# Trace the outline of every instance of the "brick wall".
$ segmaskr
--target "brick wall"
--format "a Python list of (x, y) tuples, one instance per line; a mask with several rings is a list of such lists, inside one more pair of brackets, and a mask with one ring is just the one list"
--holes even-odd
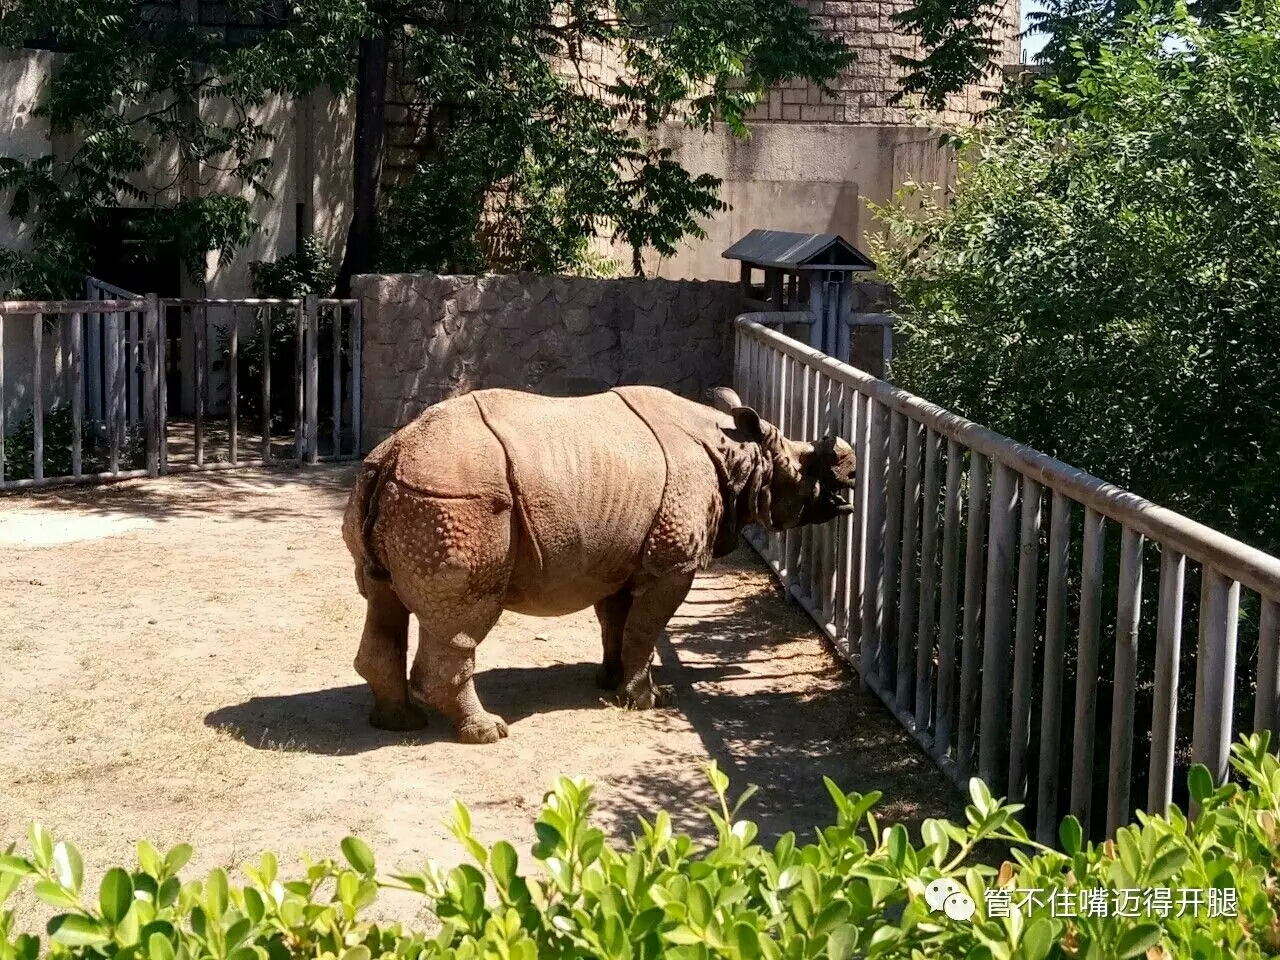
[(630, 278), (613, 280), (525, 275), (475, 277), (416, 275), (356, 276), (352, 295), (361, 299), (364, 334), (362, 389), (364, 443), (367, 450), (433, 403), (479, 388), (507, 387), (560, 395), (594, 392), (619, 384), (653, 383), (696, 399), (710, 387), (732, 382), (732, 319), (744, 310), (741, 288), (733, 283)]
[[(756, 122), (796, 122), (843, 123), (892, 126), (916, 123), (905, 108), (892, 106), (889, 102), (906, 70), (893, 64), (892, 55), (920, 56), (919, 47), (891, 23), (891, 15), (911, 7), (911, 0), (801, 0), (825, 34), (841, 36), (857, 55), (854, 64), (830, 85), (836, 95), (830, 96), (804, 82), (795, 82), (771, 92), (749, 119)], [(998, 71), (992, 77), (951, 98), (940, 119), (946, 122), (965, 122), (986, 105), (982, 94), (998, 89), (1002, 78)], [(1003, 13), (1004, 24), (996, 33), (1002, 44), (1001, 63), (1016, 63), (1020, 58), (1019, 26), (1020, 0), (1006, 0)]]

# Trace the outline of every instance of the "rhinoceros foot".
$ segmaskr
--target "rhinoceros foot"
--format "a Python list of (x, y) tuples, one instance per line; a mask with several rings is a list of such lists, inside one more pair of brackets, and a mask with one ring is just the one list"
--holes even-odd
[(597, 668), (595, 675), (595, 683), (598, 688), (611, 691), (616, 691), (622, 682), (622, 666), (620, 662), (616, 664), (603, 664)]
[(675, 696), (672, 688), (650, 683), (640, 690), (632, 692), (626, 690), (620, 691), (617, 697), (618, 704), (625, 709), (644, 710), (669, 707), (675, 705)]
[(427, 717), (424, 711), (413, 702), (402, 705), (392, 706), (375, 704), (370, 714), (369, 721), (376, 728), (393, 731), (408, 731), (421, 729), (427, 726)]
[(484, 712), (467, 718), (457, 725), (456, 734), (458, 741), (463, 743), (474, 744), (492, 743), (508, 736), (508, 726), (503, 719), (495, 715)]

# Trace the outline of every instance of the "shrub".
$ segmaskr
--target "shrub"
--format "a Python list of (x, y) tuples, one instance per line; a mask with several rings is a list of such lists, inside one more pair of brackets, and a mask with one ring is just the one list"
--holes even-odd
[[(45, 477), (66, 476), (72, 474), (72, 443), (74, 435), (73, 413), (70, 405), (58, 404), (46, 410), (43, 417), (44, 473)], [(4, 475), (6, 480), (29, 479), (34, 477), (34, 414), (29, 409), (9, 435), (4, 438)], [(84, 419), (81, 426), (82, 471), (85, 475), (109, 470), (109, 451), (106, 422)], [(146, 465), (145, 432), (140, 424), (127, 427), (121, 445), (119, 461), (121, 470), (140, 469)]]
[[(246, 870), (247, 885), (232, 884), (220, 868), (196, 882), (178, 875), (193, 851), (183, 844), (163, 855), (146, 841), (138, 845), (137, 869), (112, 868), (103, 876), (95, 896), (85, 889), (81, 854), (35, 825), (29, 856), (0, 856), (0, 909), (21, 883), (34, 882), (34, 895), (62, 911), (48, 923), (48, 941), (15, 930), (13, 911), (0, 912), (0, 960), (128, 958), (132, 960), (283, 960), (300, 957), (346, 960), (606, 958), (732, 958), (960, 957), (1038, 960), (1047, 957), (1257, 957), (1280, 950), (1276, 878), (1280, 839), (1280, 768), (1264, 733), (1236, 744), (1232, 763), (1245, 783), (1214, 788), (1205, 768), (1193, 768), (1191, 789), (1202, 810), (1193, 822), (1175, 808), (1167, 818), (1140, 816), (1140, 825), (1123, 828), (1113, 842), (1082, 845), (1079, 825), (1069, 817), (1062, 825), (1063, 853), (1031, 844), (1014, 816), (1019, 807), (993, 799), (981, 781), (971, 781), (966, 825), (927, 819), (917, 848), (902, 825), (881, 828), (872, 810), (880, 794), (845, 793), (827, 780), (837, 819), (803, 846), (788, 832), (769, 849), (757, 842), (755, 823), (736, 817), (750, 790), (731, 809), (726, 800), (727, 778), (712, 764), (709, 771), (719, 808), (709, 811), (717, 842), (704, 850), (660, 811), (625, 848), (616, 849), (590, 821), (592, 789), (581, 779), (560, 778), (535, 823), (537, 874), (521, 873), (517, 851), (505, 840), (485, 847), (473, 835), (467, 809), (456, 803), (452, 830), (475, 859), (446, 871), (430, 864), (421, 872), (380, 877), (371, 849), (354, 836), (341, 841), (344, 861), (306, 862), (304, 874), (285, 880), (270, 852)], [(1049, 901), (999, 917), (1001, 895), (1035, 888), (1099, 899), (1147, 888), (1236, 894), (1236, 915), (1184, 912), (1157, 922), (1142, 916), (1066, 917)], [(425, 895), (442, 926), (432, 937), (397, 924), (380, 926), (360, 916), (387, 886)], [(931, 892), (942, 889), (980, 905), (971, 921), (930, 909)], [(976, 845), (994, 840), (1022, 847), (999, 869), (972, 862)]]

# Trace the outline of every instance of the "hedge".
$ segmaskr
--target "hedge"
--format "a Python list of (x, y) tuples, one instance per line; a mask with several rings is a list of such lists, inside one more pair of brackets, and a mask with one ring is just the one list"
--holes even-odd
[[(1174, 807), (1167, 817), (1145, 816), (1102, 844), (1082, 843), (1080, 825), (1069, 816), (1061, 825), (1061, 851), (1032, 843), (1015, 817), (1019, 807), (993, 798), (981, 780), (972, 780), (965, 824), (926, 819), (918, 847), (901, 824), (883, 828), (873, 812), (881, 794), (846, 793), (826, 779), (836, 816), (805, 845), (789, 832), (768, 848), (758, 842), (756, 824), (737, 816), (749, 790), (731, 807), (726, 799), (727, 777), (712, 764), (707, 769), (718, 803), (706, 811), (715, 829), (715, 845), (699, 845), (660, 811), (626, 846), (614, 846), (592, 822), (592, 787), (582, 779), (561, 778), (545, 797), (531, 854), (537, 868), (526, 873), (515, 848), (504, 840), (485, 847), (473, 834), (468, 810), (455, 803), (452, 829), (475, 861), (444, 870), (430, 863), (421, 872), (383, 875), (368, 845), (353, 836), (341, 841), (341, 859), (304, 860), (304, 871), (286, 879), (271, 852), (244, 871), (248, 883), (233, 883), (222, 868), (190, 881), (180, 874), (193, 852), (185, 843), (163, 853), (146, 841), (138, 843), (136, 868), (112, 867), (92, 892), (77, 849), (33, 825), (28, 855), (16, 855), (13, 844), (0, 859), (0, 960), (127, 958), (131, 960), (384, 960), (586, 958), (756, 958), (951, 957), (1040, 960), (1047, 957), (1109, 958), (1262, 957), (1280, 951), (1277, 868), (1280, 851), (1280, 766), (1264, 733), (1243, 739), (1232, 748), (1236, 781), (1215, 788), (1205, 767), (1194, 767), (1189, 786), (1200, 813), (1193, 821)], [(368, 907), (389, 887), (423, 895), (441, 924), (435, 933), (367, 921)], [(29, 883), (35, 896), (59, 910), (43, 936), (17, 931), (14, 911), (5, 902)], [(994, 842), (1010, 846), (1012, 859), (997, 869), (975, 861), (975, 846)]]

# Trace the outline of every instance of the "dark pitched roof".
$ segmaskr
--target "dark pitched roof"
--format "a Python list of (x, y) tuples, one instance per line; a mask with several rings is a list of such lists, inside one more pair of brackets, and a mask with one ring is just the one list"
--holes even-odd
[(876, 269), (872, 260), (836, 233), (813, 234), (757, 229), (751, 231), (723, 252), (721, 257), (742, 261), (761, 267), (797, 270), (839, 270), (868, 271)]

